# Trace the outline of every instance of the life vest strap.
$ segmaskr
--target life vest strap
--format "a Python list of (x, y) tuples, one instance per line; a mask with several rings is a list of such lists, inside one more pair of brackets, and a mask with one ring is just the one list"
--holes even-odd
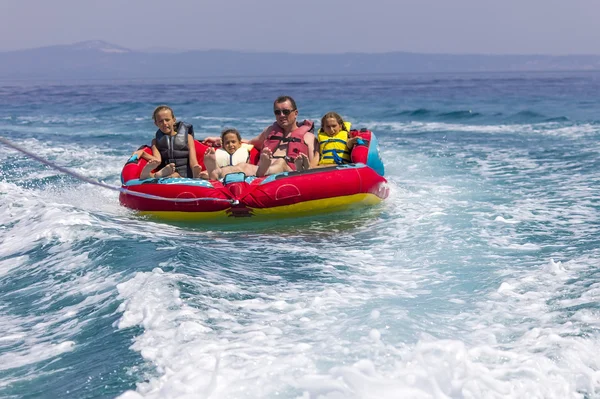
[(329, 140), (322, 141), (318, 144), (323, 145), (325, 145), (329, 143), (340, 143), (346, 145), (347, 143), (346, 141), (339, 139), (327, 139)]
[(300, 138), (292, 137), (284, 137), (286, 138), (279, 136), (271, 136), (267, 138), (269, 139), (267, 140), (278, 140), (281, 142), (287, 143), (292, 142), (301, 142), (302, 140), (298, 139)]
[(294, 162), (296, 158), (296, 157), (293, 158), (286, 155), (284, 156), (272, 156), (272, 158), (277, 159), (283, 159), (287, 162)]
[(341, 151), (343, 150), (329, 149), (331, 150), (325, 150), (321, 153), (325, 154), (329, 153), (346, 154), (350, 155), (350, 152), (345, 150)]
[(339, 156), (337, 152), (333, 152), (333, 158), (335, 163), (339, 165), (346, 163), (349, 163), (343, 159), (343, 158)]

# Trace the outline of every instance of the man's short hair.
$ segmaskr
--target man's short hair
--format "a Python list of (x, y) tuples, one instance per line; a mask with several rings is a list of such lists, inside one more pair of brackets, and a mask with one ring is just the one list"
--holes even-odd
[(290, 96), (279, 96), (274, 102), (274, 106), (277, 104), (283, 103), (287, 101), (289, 101), (291, 104), (293, 108), (293, 110), (296, 110), (297, 108), (295, 100)]

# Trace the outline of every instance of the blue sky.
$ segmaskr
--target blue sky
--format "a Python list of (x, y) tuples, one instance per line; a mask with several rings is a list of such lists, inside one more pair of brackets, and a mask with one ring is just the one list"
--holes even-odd
[(255, 51), (283, 51), (301, 53), (318, 53), (406, 51), (430, 53), (529, 54), (600, 54), (600, 0), (345, 0), (217, 0), (166, 0), (0, 0), (0, 12), (4, 19), (0, 27), (0, 51), (65, 44), (88, 40), (102, 40), (136, 50), (152, 48), (193, 49), (225, 49)]

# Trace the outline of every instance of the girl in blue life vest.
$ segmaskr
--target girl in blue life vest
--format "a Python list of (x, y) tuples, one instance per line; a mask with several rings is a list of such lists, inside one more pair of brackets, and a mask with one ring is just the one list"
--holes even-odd
[[(357, 141), (357, 137), (349, 138), (349, 132), (351, 128), (351, 123), (343, 121), (342, 117), (337, 112), (328, 112), (321, 118), (321, 128), (319, 129), (317, 138), (319, 143), (320, 160), (317, 167), (326, 167), (351, 162), (351, 151)], [(310, 168), (306, 157), (302, 157), (296, 164), (297, 170), (306, 170)]]
[(175, 170), (170, 177), (198, 178), (201, 171), (201, 167), (197, 160), (194, 139), (194, 131), (192, 125), (177, 120), (171, 108), (165, 105), (161, 105), (156, 108), (153, 113), (154, 124), (158, 127), (152, 145), (152, 156), (160, 161), (160, 168), (174, 165)]

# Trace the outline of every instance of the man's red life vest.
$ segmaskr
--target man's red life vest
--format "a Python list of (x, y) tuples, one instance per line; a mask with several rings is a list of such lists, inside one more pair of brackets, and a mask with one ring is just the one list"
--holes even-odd
[(303, 140), (306, 133), (313, 131), (314, 127), (314, 122), (306, 120), (294, 130), (285, 138), (284, 134), (280, 126), (276, 122), (272, 125), (266, 139), (263, 143), (263, 148), (269, 148), (273, 154), (281, 143), (288, 143), (288, 146), (286, 156), (278, 156), (273, 158), (284, 158), (292, 170), (296, 170), (294, 161), (300, 153), (302, 153), (308, 156), (308, 147)]

